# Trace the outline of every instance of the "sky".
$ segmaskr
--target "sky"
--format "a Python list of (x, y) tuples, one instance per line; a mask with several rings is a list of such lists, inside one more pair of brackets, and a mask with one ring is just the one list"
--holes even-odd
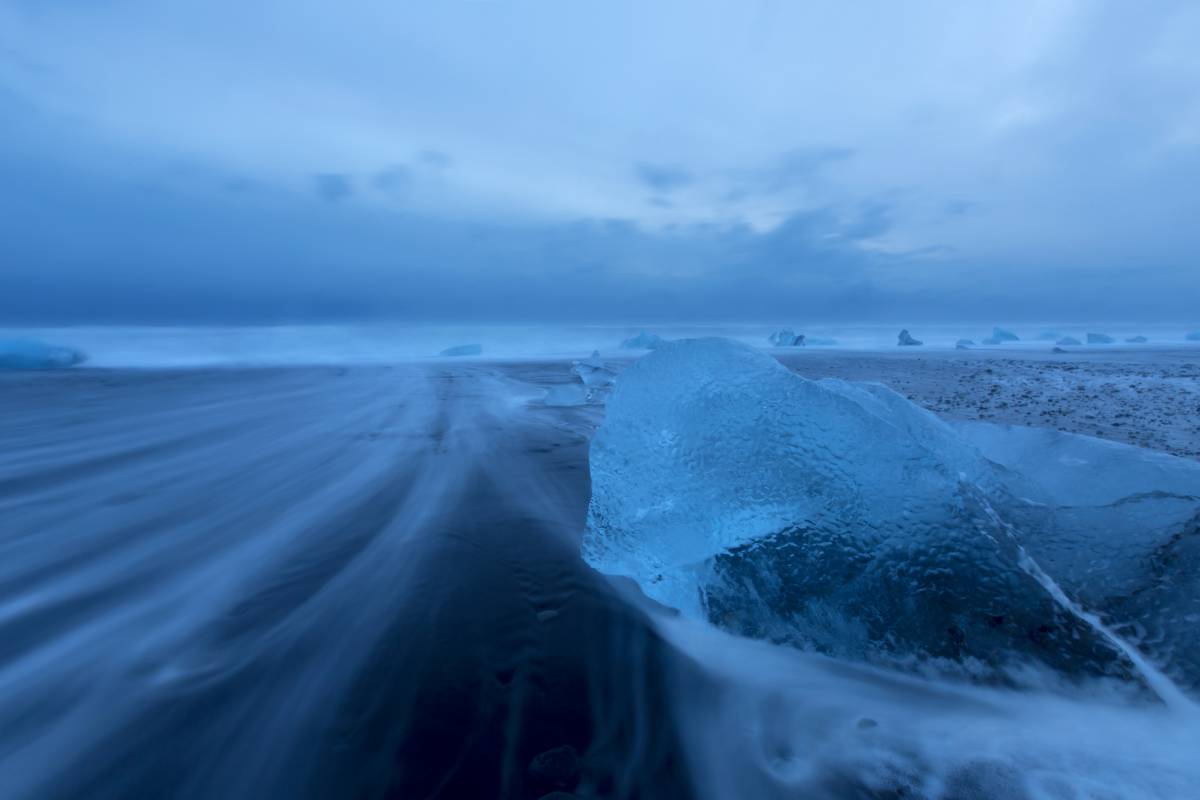
[(1140, 320), (1200, 322), (1200, 11), (1195, 2), (799, 2), (767, 0), (449, 0), (445, 2), (273, 0), (0, 0), (0, 323), (266, 323), (360, 319), (477, 321)]

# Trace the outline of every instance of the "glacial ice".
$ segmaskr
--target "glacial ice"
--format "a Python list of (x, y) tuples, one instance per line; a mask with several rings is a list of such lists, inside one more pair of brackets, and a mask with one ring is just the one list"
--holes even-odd
[(1082, 342), (1074, 337), (1068, 336), (1064, 336), (1056, 342), (1057, 345), (1062, 346), (1081, 346)]
[(1119, 627), (1135, 632), (1139, 646), (1181, 682), (1200, 687), (1200, 501), (1200, 462), (1115, 442), (1046, 429), (962, 421), (953, 427), (988, 459), (1003, 468), (1008, 489), (1015, 497), (1036, 491), (1036, 503), (1011, 503), (1008, 517), (1023, 531), (1023, 546), (1062, 587), (1085, 606), (1100, 611)]
[(0, 340), (0, 370), (48, 370), (69, 368), (85, 361), (86, 357), (83, 353), (71, 348), (46, 344), (40, 341), (29, 339)]
[(581, 381), (587, 387), (607, 386), (614, 380), (615, 374), (605, 366), (598, 351), (593, 351), (588, 359), (574, 362), (571, 370)]
[(636, 336), (628, 338), (621, 342), (620, 347), (627, 349), (647, 349), (654, 350), (667, 342), (656, 334), (641, 331)]
[(482, 354), (482, 346), (478, 344), (468, 344), (451, 347), (440, 351), (439, 356), (448, 357), (477, 356)]
[(1128, 337), (1125, 340), (1126, 343), (1145, 343), (1149, 341), (1148, 338), (1142, 335), (1136, 335), (1138, 336)]
[(770, 335), (768, 339), (773, 346), (780, 347), (805, 346), (805, 334), (795, 334), (793, 330), (789, 328), (784, 328)]
[(923, 342), (912, 337), (907, 328), (900, 331), (898, 338), (898, 346), (919, 346), (923, 344)]
[(975, 346), (975, 341), (968, 339), (961, 338), (956, 341), (956, 348), (966, 349)]
[(1088, 332), (1086, 336), (1087, 344), (1112, 344), (1115, 340), (1110, 335), (1099, 333), (1092, 333)]
[(607, 416), (591, 445), (592, 496), (583, 553), (601, 571), (634, 577), (650, 597), (739, 633), (857, 657), (950, 660), (988, 672), (1031, 660), (1068, 673), (1128, 677), (1137, 671), (1119, 647), (1046, 588), (1050, 574), (1069, 597), (1101, 613), (1118, 629), (1145, 633), (1144, 651), (1192, 681), (1200, 674), (1200, 635), (1188, 621), (1200, 612), (1200, 464), (1069, 434), (973, 424), (950, 425), (881, 385), (806, 380), (759, 351), (727, 340), (703, 339), (672, 342), (626, 369), (608, 401)]
[(1019, 341), (1019, 337), (1014, 333), (996, 326), (993, 330), (991, 338), (999, 342)]

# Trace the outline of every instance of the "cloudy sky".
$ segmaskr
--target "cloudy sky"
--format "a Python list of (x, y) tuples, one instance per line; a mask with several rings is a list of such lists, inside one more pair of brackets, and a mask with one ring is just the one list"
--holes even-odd
[(445, 2), (273, 0), (0, 0), (0, 322), (262, 322), (369, 317), (457, 320), (796, 320), (1127, 319), (1200, 320), (1200, 6), (1193, 2), (799, 2), (768, 0), (449, 0)]

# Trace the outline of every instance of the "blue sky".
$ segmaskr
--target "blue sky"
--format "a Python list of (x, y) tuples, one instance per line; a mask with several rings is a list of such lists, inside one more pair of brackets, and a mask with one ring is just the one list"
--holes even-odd
[(675, 1), (311, 2), (0, 0), (0, 322), (265, 322), (368, 317), (522, 320), (1076, 319), (1080, 318), (1200, 320), (1200, 6), (1187, 2), (837, 3)]

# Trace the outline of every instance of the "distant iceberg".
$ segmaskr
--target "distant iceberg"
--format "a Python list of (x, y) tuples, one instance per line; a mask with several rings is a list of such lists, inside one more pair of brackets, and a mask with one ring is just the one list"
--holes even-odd
[(1200, 341), (1200, 331), (1194, 331), (1186, 334), (1185, 337), (1185, 341)]
[(656, 334), (641, 331), (640, 333), (633, 337), (628, 338), (621, 342), (620, 347), (627, 349), (647, 349), (652, 350), (658, 348), (667, 341)]
[(477, 356), (482, 354), (482, 346), (479, 344), (468, 344), (451, 347), (440, 351), (439, 356), (448, 357)]
[(789, 328), (785, 328), (770, 335), (768, 339), (775, 347), (782, 347), (805, 346), (805, 334), (795, 334), (793, 330)]
[(1124, 339), (1126, 343), (1145, 343), (1149, 341), (1147, 337), (1140, 335), (1135, 336)]
[(1019, 337), (1014, 333), (997, 326), (993, 328), (992, 336), (990, 338), (995, 340), (997, 343), (1004, 342), (1014, 342), (1019, 341)]
[(1081, 346), (1082, 342), (1074, 337), (1068, 336), (1064, 336), (1056, 342), (1057, 345), (1062, 346)]
[(898, 346), (919, 346), (923, 344), (923, 342), (912, 337), (907, 328), (900, 331), (898, 338)]
[(1033, 660), (1071, 675), (1129, 676), (1129, 653), (1074, 606), (1072, 598), (1118, 625), (1144, 629), (1143, 645), (1160, 663), (1194, 677), (1200, 674), (1200, 632), (1192, 622), (1200, 557), (1187, 533), (1200, 517), (1200, 463), (1070, 434), (975, 423), (949, 424), (882, 385), (805, 380), (760, 351), (725, 339), (672, 342), (628, 368), (608, 401), (607, 415), (590, 446), (592, 497), (582, 554), (598, 571), (632, 576), (650, 597), (741, 634), (851, 657), (968, 660), (983, 672)]
[(72, 348), (50, 345), (33, 339), (14, 339), (12, 340), (0, 340), (0, 370), (51, 370), (68, 368), (84, 362), (87, 358), (83, 353)]
[(956, 348), (967, 348), (975, 346), (975, 342), (973, 340), (961, 338), (956, 341)]
[(1088, 333), (1086, 339), (1088, 344), (1112, 344), (1115, 340), (1110, 335), (1099, 333)]

